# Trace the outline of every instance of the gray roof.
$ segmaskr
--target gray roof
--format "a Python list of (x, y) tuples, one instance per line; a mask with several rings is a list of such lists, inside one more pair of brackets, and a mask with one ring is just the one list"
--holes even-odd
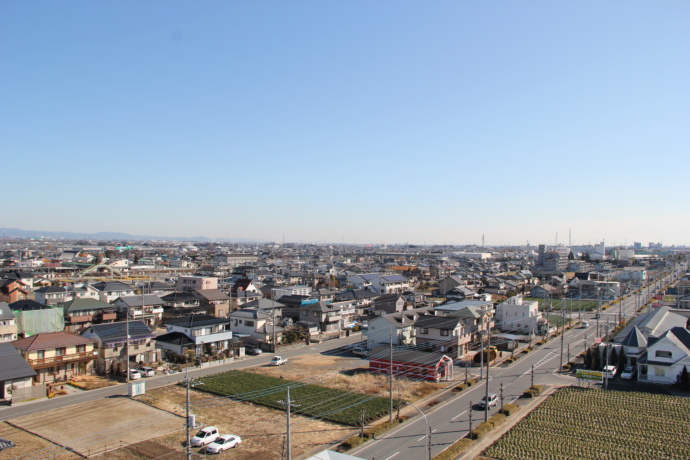
[(188, 315), (177, 318), (167, 320), (164, 324), (191, 328), (194, 327), (218, 324), (222, 324), (229, 323), (229, 319), (225, 318), (220, 318), (213, 316), (200, 314), (198, 315)]
[[(121, 321), (123, 322), (117, 322), (90, 326), (87, 330), (94, 333), (97, 336), (103, 341), (119, 339), (121, 340), (126, 339), (125, 331), (127, 330), (127, 322)], [(153, 337), (149, 328), (140, 320), (139, 320), (129, 322), (129, 334), (131, 338), (136, 338)]]
[(643, 348), (647, 347), (647, 340), (639, 329), (635, 325), (621, 343), (623, 346)]
[(0, 381), (6, 381), (36, 376), (36, 373), (13, 345), (8, 342), (0, 342), (0, 362), (3, 364), (0, 367)]
[(143, 296), (141, 295), (123, 296), (118, 298), (125, 304), (130, 307), (141, 307), (144, 305), (152, 306), (150, 305), (162, 305), (165, 303), (158, 295), (152, 294), (144, 294)]
[(9, 303), (4, 302), (0, 302), (0, 320), (11, 320), (15, 318), (15, 316), (8, 304)]
[(114, 305), (102, 302), (96, 299), (86, 298), (78, 298), (71, 301), (59, 304), (59, 306), (63, 308), (65, 313), (86, 310), (105, 310), (109, 309), (114, 310), (115, 306)]

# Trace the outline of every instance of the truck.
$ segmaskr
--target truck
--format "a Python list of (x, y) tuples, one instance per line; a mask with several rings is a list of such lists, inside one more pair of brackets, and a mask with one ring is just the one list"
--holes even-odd
[(285, 364), (287, 364), (288, 360), (287, 358), (283, 358), (280, 356), (274, 356), (271, 361), (270, 364), (274, 366), (279, 366)]

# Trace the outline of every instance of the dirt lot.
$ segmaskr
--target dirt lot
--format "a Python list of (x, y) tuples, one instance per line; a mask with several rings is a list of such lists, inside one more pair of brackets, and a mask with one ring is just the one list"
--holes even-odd
[[(364, 393), (388, 398), (389, 380), (387, 376), (368, 373), (368, 362), (359, 358), (313, 354), (291, 358), (285, 366), (273, 366), (267, 365), (246, 370), (276, 377), (282, 377), (289, 380), (298, 380), (339, 389)], [(447, 385), (442, 383), (411, 381), (406, 379), (396, 379), (395, 385), (397, 398), (399, 388), (401, 398), (413, 402), (443, 388)], [(342, 369), (350, 369), (347, 374), (341, 373)]]
[[(183, 419), (128, 398), (110, 398), (94, 402), (81, 404), (9, 420), (10, 423), (20, 428), (28, 435), (21, 445), (15, 440), (11, 438), (19, 446), (11, 449), (11, 458), (20, 455), (19, 448), (29, 447), (32, 453), (41, 450), (46, 454), (31, 458), (51, 458), (55, 455), (61, 455), (66, 450), (56, 444), (66, 446), (84, 455), (110, 450), (123, 444), (134, 443), (174, 431), (180, 431), (183, 426)], [(68, 455), (64, 458), (74, 458)]]

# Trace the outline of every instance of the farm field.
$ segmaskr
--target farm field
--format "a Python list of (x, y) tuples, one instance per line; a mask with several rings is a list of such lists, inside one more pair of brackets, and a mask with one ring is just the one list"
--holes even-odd
[(246, 401), (280, 410), (284, 409), (282, 402), (287, 398), (287, 388), (290, 387), (290, 399), (295, 402), (294, 412), (321, 419), (352, 426), (359, 426), (364, 409), (366, 420), (373, 420), (387, 414), (389, 409), (389, 400), (386, 398), (304, 383), (255, 373), (239, 371), (231, 371), (203, 378), (203, 385), (198, 386), (196, 390), (222, 396), (227, 396), (237, 400)]
[(562, 307), (577, 313), (581, 309), (584, 311), (592, 311), (598, 308), (599, 302), (595, 299), (587, 299), (583, 300), (573, 299), (549, 299), (529, 298), (525, 298), (525, 300), (535, 301), (539, 301), (539, 306), (541, 311), (547, 310), (552, 306), (554, 311), (560, 311)]
[(483, 455), (490, 458), (504, 460), (541, 459), (630, 459), (668, 459), (687, 460), (690, 456), (690, 426), (683, 422), (690, 411), (690, 398), (645, 393), (566, 387), (556, 392), (485, 451)]

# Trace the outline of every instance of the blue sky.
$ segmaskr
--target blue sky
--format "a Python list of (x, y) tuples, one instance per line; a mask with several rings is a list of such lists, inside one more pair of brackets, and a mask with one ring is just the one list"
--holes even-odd
[(472, 243), (511, 244), (564, 242), (572, 229), (573, 243), (653, 241), (689, 245), (690, 213), (685, 182), (690, 161), (690, 2), (643, 2), (457, 1), (441, 2), (380, 1), (32, 2), (7, 0), (0, 3), (0, 139), (6, 199), (17, 193), (0, 227), (79, 232), (120, 231), (135, 234), (298, 241), (372, 243)]

